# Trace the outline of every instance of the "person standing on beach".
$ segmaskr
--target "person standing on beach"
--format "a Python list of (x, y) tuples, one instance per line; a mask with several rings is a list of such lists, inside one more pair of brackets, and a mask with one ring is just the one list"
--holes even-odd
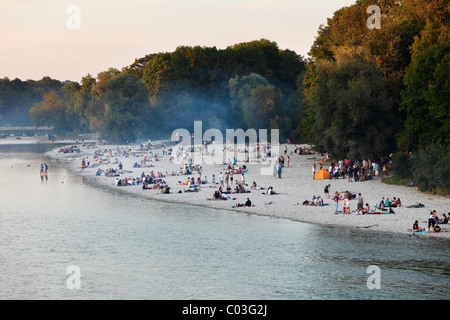
[(226, 172), (225, 177), (226, 184), (227, 186), (227, 190), (229, 187), (229, 172)]
[(378, 164), (374, 162), (373, 166), (374, 168), (374, 175), (377, 176), (379, 175), (379, 166)]
[(335, 212), (333, 213), (337, 214), (338, 212), (339, 198), (337, 197), (334, 198)]
[(348, 198), (344, 198), (343, 211), (344, 214), (348, 214), (350, 213), (350, 209), (349, 200)]
[(357, 203), (357, 207), (356, 214), (363, 214), (364, 209), (364, 205), (363, 196), (362, 198), (361, 193), (358, 194)]
[(281, 178), (282, 169), (282, 165), (281, 162), (278, 166), (277, 170), (278, 174), (278, 178)]
[(330, 184), (329, 184), (325, 186), (324, 190), (325, 198), (329, 199), (330, 198), (329, 194), (329, 190)]
[(219, 179), (220, 187), (224, 188), (223, 187), (224, 185), (224, 176), (222, 172), (220, 172)]

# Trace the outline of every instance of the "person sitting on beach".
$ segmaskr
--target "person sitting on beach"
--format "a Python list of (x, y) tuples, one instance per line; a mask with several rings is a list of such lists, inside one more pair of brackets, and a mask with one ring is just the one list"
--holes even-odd
[(413, 225), (413, 229), (411, 229), (415, 232), (425, 231), (425, 229), (424, 228), (420, 228), (418, 225), (418, 220), (416, 220)]
[(448, 222), (448, 218), (444, 213), (442, 219), (439, 220), (439, 223), (442, 224), (447, 224)]
[(431, 212), (430, 211), (430, 215), (428, 221), (428, 229), (432, 228), (434, 229), (437, 224), (438, 220), (437, 215), (436, 217), (436, 212), (435, 210)]
[(338, 191), (337, 190), (334, 194), (334, 198), (337, 202), (340, 198), (340, 195)]
[(385, 204), (385, 199), (383, 196), (380, 202), (379, 201), (378, 208), (380, 209), (384, 208)]
[(369, 213), (370, 211), (370, 207), (368, 203), (366, 203), (365, 206), (364, 210), (363, 208), (363, 213)]
[(252, 205), (252, 204), (249, 198), (247, 198), (246, 202), (244, 204), (238, 203), (235, 204), (235, 207), (251, 207)]
[(161, 189), (161, 193), (164, 194), (169, 194), (170, 192), (170, 187), (169, 187), (166, 185)]
[(272, 185), (271, 187), (270, 185), (266, 193), (269, 195), (272, 195), (277, 193), (274, 191)]
[(384, 203), (384, 207), (391, 207), (391, 200), (390, 202), (389, 198), (387, 198)]
[(319, 195), (314, 202), (314, 205), (317, 206), (323, 206), (323, 200)]
[(221, 198), (221, 193), (217, 190), (216, 190), (213, 195), (212, 200), (220, 200)]

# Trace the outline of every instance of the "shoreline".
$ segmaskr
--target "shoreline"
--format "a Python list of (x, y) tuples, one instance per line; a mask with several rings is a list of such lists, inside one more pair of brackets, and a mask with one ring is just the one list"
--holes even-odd
[[(170, 155), (164, 154), (162, 146), (146, 152), (139, 152), (139, 145), (128, 146), (102, 145), (80, 147), (80, 153), (59, 153), (59, 146), (46, 153), (50, 158), (59, 161), (71, 174), (81, 176), (90, 185), (146, 199), (198, 206), (214, 209), (224, 209), (238, 213), (253, 214), (274, 218), (278, 218), (336, 228), (393, 233), (427, 237), (450, 239), (450, 232), (415, 234), (408, 232), (416, 219), (421, 227), (427, 227), (426, 222), (431, 211), (436, 210), (439, 217), (450, 212), (450, 199), (446, 197), (426, 194), (422, 193), (415, 188), (383, 184), (380, 177), (376, 177), (372, 180), (348, 183), (347, 179), (319, 180), (312, 179), (311, 166), (320, 164), (320, 156), (312, 154), (306, 155), (298, 155), (293, 152), (294, 145), (288, 143), (286, 156), (290, 157), (289, 168), (285, 163), (281, 178), (271, 175), (260, 175), (261, 164), (247, 164), (248, 170), (244, 175), (247, 184), (251, 185), (253, 181), (265, 188), (271, 186), (280, 194), (272, 195), (263, 194), (266, 190), (253, 190), (249, 193), (230, 194), (236, 200), (210, 200), (218, 187), (209, 183), (201, 186), (198, 192), (183, 192), (189, 187), (177, 183), (193, 177), (197, 180), (199, 175), (196, 171), (189, 175), (169, 175), (178, 170), (186, 161), (177, 164), (169, 161)], [(354, 194), (361, 193), (365, 203), (372, 207), (383, 197), (391, 198), (396, 197), (402, 200), (403, 207), (394, 208), (394, 214), (334, 214), (334, 201), (324, 198), (324, 186), (330, 184), (330, 198), (335, 191), (341, 192), (348, 191)], [(141, 185), (115, 186), (115, 179), (136, 178), (141, 177), (142, 171), (146, 175), (152, 172), (170, 173), (163, 178), (171, 188), (171, 194), (163, 194), (158, 190), (143, 190)], [(118, 164), (99, 164), (93, 161), (95, 151), (115, 151), (117, 147), (130, 152), (128, 157), (113, 154), (102, 157), (109, 160), (119, 159), (126, 172), (117, 177), (95, 176), (98, 169), (118, 168)], [(207, 177), (210, 183), (213, 173), (218, 184), (220, 172), (227, 172), (225, 165), (203, 163), (201, 177)], [(325, 206), (312, 206), (302, 205), (304, 200), (310, 200), (314, 196), (322, 196)], [(133, 164), (138, 163), (151, 155), (158, 155), (158, 161), (145, 161), (153, 167), (134, 168)], [(249, 197), (254, 206), (233, 208), (234, 203), (243, 203)], [(90, 159), (90, 166), (81, 171), (81, 161), (83, 157)], [(416, 203), (425, 204), (424, 208), (406, 208)], [(356, 210), (356, 200), (349, 202), (352, 210)], [(442, 230), (450, 230), (450, 225), (441, 225)], [(280, 155), (282, 155), (284, 145), (280, 145)], [(234, 174), (234, 182), (241, 175)], [(342, 210), (342, 201), (339, 201), (339, 210)]]

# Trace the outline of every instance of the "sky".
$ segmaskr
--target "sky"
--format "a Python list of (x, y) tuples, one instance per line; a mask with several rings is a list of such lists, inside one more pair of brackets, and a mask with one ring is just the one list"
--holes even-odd
[(319, 26), (327, 23), (327, 18), (331, 18), (336, 10), (354, 4), (357, 0), (154, 0), (75, 0), (71, 1), (59, 0), (0, 0), (0, 77), (38, 80), (46, 76), (62, 81), (69, 80), (78, 82), (89, 73), (96, 78), (98, 73), (106, 70), (111, 67), (121, 69), (133, 63), (135, 59), (153, 53), (174, 51), (178, 46), (204, 46), (222, 49), (235, 44), (264, 38), (277, 43), (280, 49), (290, 49), (306, 58), (317, 34)]

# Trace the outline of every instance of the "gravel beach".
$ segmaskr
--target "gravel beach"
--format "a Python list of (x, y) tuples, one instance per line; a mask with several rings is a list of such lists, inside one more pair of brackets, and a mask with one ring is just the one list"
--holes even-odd
[[(64, 153), (57, 147), (46, 154), (75, 175), (82, 177), (86, 183), (126, 193), (144, 199), (148, 199), (230, 210), (237, 214), (255, 214), (335, 227), (349, 228), (365, 230), (409, 234), (415, 220), (419, 220), (419, 226), (425, 229), (431, 211), (436, 210), (439, 218), (450, 211), (450, 198), (422, 193), (414, 187), (387, 185), (381, 182), (381, 177), (375, 177), (371, 180), (355, 182), (349, 182), (346, 178), (313, 180), (312, 167), (315, 163), (319, 169), (321, 155), (315, 154), (300, 155), (294, 152), (294, 144), (280, 145), (280, 154), (290, 158), (288, 167), (286, 161), (280, 178), (276, 175), (261, 174), (261, 163), (246, 163), (247, 171), (244, 175), (246, 184), (250, 185), (254, 182), (263, 189), (252, 190), (248, 193), (230, 194), (231, 200), (211, 200), (219, 185), (211, 183), (213, 175), (218, 184), (220, 172), (226, 173), (228, 165), (200, 163), (202, 180), (207, 177), (208, 183), (202, 184), (197, 192), (187, 192), (190, 186), (179, 183), (193, 177), (196, 182), (199, 174), (196, 170), (189, 175), (178, 175), (179, 169), (187, 163), (186, 159), (171, 161), (176, 155), (168, 155), (167, 151), (174, 146), (163, 146), (152, 141), (153, 148), (141, 152), (139, 145), (123, 146), (112, 145), (78, 144), (80, 152)], [(372, 209), (383, 197), (392, 199), (396, 197), (401, 199), (403, 206), (395, 208), (393, 214), (335, 214), (335, 205), (331, 198), (336, 191), (341, 192), (349, 191), (353, 194), (361, 193), (365, 203), (369, 204)], [(151, 171), (164, 174), (163, 179), (171, 189), (169, 194), (162, 194), (160, 190), (143, 190), (141, 182), (137, 185), (115, 186), (116, 179), (132, 178), (140, 178), (143, 172), (147, 176)], [(96, 176), (97, 170), (119, 169), (118, 161), (123, 165), (123, 172), (118, 176), (109, 177), (102, 175)], [(442, 225), (443, 232), (438, 233), (414, 234), (414, 236), (442, 238), (450, 238), (447, 225)], [(323, 197), (324, 206), (315, 206), (303, 205), (304, 200), (311, 200), (314, 195)], [(236, 203), (244, 203), (248, 197), (254, 206), (233, 208)], [(277, 194), (268, 196), (265, 191), (270, 185)], [(351, 210), (356, 211), (357, 202), (354, 198), (350, 203)], [(329, 184), (330, 199), (325, 197), (324, 187)], [(89, 162), (89, 166), (81, 170), (82, 158)], [(134, 167), (134, 163), (141, 164), (145, 158), (146, 167)], [(418, 203), (423, 204), (421, 208), (407, 208)], [(241, 174), (234, 174), (234, 181), (241, 178)], [(94, 157), (96, 152), (102, 155), (95, 161)], [(342, 210), (343, 201), (339, 201), (339, 210)], [(98, 159), (104, 159), (101, 165)], [(236, 163), (239, 167), (245, 163)]]

